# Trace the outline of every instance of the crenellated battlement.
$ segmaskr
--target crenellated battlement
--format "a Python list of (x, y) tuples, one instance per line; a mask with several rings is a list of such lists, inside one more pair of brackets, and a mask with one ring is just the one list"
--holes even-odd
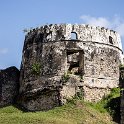
[[(106, 44), (115, 46), (121, 49), (122, 49), (121, 41), (120, 39), (120, 35), (115, 31), (107, 29), (103, 27), (99, 27), (89, 25), (81, 24), (49, 24), (51, 25), (46, 25), (29, 30), (26, 36), (30, 38), (34, 35), (38, 37), (42, 37), (42, 42), (56, 41), (67, 40), (73, 40), (88, 41), (101, 43), (105, 43)], [(75, 35), (75, 39), (73, 39), (72, 35)]]

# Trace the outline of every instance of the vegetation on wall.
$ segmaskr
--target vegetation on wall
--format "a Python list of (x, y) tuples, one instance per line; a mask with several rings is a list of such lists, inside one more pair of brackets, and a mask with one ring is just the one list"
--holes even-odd
[(70, 77), (69, 78), (69, 73), (67, 72), (65, 72), (63, 76), (62, 74), (62, 83), (64, 84), (68, 81)]
[(122, 68), (124, 68), (124, 64), (120, 64), (119, 66), (120, 70)]
[(33, 74), (38, 75), (40, 74), (41, 70), (41, 64), (36, 62), (37, 63), (33, 63), (32, 66), (31, 70)]

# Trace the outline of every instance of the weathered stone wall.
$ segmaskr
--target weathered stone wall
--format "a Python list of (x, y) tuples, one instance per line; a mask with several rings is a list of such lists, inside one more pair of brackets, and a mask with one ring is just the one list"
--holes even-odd
[[(43, 89), (38, 89), (36, 93), (36, 91), (32, 91), (28, 92), (22, 97), (20, 97), (22, 101), (20, 101), (18, 102), (23, 104), (19, 104), (22, 105), (25, 110), (30, 111), (37, 111), (35, 110), (39, 111), (42, 110), (46, 110), (53, 109), (51, 108), (61, 105), (58, 103), (60, 103), (59, 99), (61, 98), (58, 97), (59, 95), (58, 89), (45, 88)], [(23, 103), (22, 102), (23, 100)]]
[[(85, 100), (94, 101), (96, 102), (109, 93), (110, 89), (114, 87), (118, 87), (119, 81), (119, 65), (122, 60), (122, 49), (119, 35), (114, 31), (103, 28), (86, 25), (76, 25), (66, 24), (58, 25), (46, 25), (39, 28), (34, 29), (27, 34), (25, 39), (23, 51), (23, 55), (21, 68), (20, 85), (20, 89), (21, 103), (26, 109), (31, 110), (44, 110), (49, 109), (55, 106), (58, 106), (65, 103), (66, 99), (74, 97), (77, 94), (82, 93)], [(52, 92), (50, 96), (45, 98), (45, 94), (44, 89), (46, 89), (46, 92)], [(33, 95), (28, 94), (38, 94), (34, 101)], [(37, 103), (42, 100), (42, 105), (38, 105)], [(76, 35), (76, 39), (73, 39), (72, 34)], [(30, 96), (30, 101), (26, 100)], [(37, 106), (34, 108), (35, 104)]]
[(15, 98), (16, 98), (19, 92), (19, 70), (15, 67), (10, 67), (4, 70), (0, 70), (0, 107), (6, 106), (14, 103), (15, 102)]
[[(34, 29), (30, 30), (26, 36), (26, 38), (25, 45), (27, 41), (31, 43), (36, 41), (36, 43), (39, 39), (43, 41), (40, 42), (48, 42), (62, 40), (72, 40), (71, 37), (71, 33), (73, 32), (77, 34), (76, 40), (87, 41), (97, 42), (100, 43), (104, 43), (106, 44), (115, 46), (121, 49), (122, 49), (122, 47), (120, 37), (118, 33), (112, 30), (109, 30), (103, 27), (98, 27), (87, 25), (82, 24), (78, 25), (77, 24), (73, 25), (69, 24), (56, 24), (52, 25), (53, 24), (49, 25), (45, 25), (41, 27)], [(35, 41), (32, 41), (33, 37), (34, 38)]]
[(95, 102), (99, 101), (103, 98), (108, 94), (110, 93), (111, 89), (106, 87), (106, 88), (93, 87), (87, 86), (85, 86), (83, 87), (84, 91), (84, 97), (86, 101)]
[[(85, 49), (85, 52), (84, 57), (85, 55), (84, 62), (85, 63), (84, 68), (85, 73), (84, 76), (84, 85), (90, 87), (89, 90), (84, 89), (84, 93), (85, 91), (87, 92), (83, 94), (85, 95), (86, 93), (86, 96), (84, 96), (85, 99), (91, 101), (97, 101), (101, 99), (104, 96), (108, 94), (111, 88), (118, 87), (119, 81), (119, 66), (121, 62), (120, 61), (119, 56), (120, 58), (119, 52), (117, 49), (112, 47), (113, 46), (108, 46), (95, 43), (88, 43), (84, 46), (86, 50), (87, 48), (87, 53)], [(89, 94), (93, 94), (93, 95), (87, 95), (89, 91)], [(96, 94), (94, 95), (94, 92)], [(100, 91), (101, 89), (101, 93)]]

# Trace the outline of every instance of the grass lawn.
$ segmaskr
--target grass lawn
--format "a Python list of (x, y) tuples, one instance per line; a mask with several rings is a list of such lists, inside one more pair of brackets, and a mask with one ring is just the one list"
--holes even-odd
[[(0, 108), (0, 124), (114, 124), (113, 120), (112, 122), (112, 117), (110, 116), (111, 112), (110, 109), (106, 109), (105, 107), (109, 102), (113, 97), (117, 97), (118, 96), (117, 94), (119, 91), (117, 93), (113, 93), (108, 99), (106, 98), (98, 103), (97, 104), (93, 104), (87, 103), (82, 100), (74, 99), (70, 101), (70, 102), (63, 106), (54, 108), (54, 109), (44, 112), (24, 112), (20, 110), (13, 106), (3, 107), (5, 108)], [(114, 111), (113, 109), (112, 113)], [(107, 102), (108, 100), (108, 103)]]

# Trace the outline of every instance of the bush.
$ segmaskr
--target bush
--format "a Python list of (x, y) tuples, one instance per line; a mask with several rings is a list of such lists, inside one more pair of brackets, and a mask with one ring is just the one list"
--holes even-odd
[(38, 75), (40, 74), (41, 68), (41, 64), (37, 63), (34, 63), (32, 66), (32, 73)]
[(120, 68), (124, 68), (124, 64), (120, 64), (119, 66)]
[(65, 84), (69, 79), (70, 78), (68, 73), (64, 73), (64, 75), (62, 77), (62, 83)]

